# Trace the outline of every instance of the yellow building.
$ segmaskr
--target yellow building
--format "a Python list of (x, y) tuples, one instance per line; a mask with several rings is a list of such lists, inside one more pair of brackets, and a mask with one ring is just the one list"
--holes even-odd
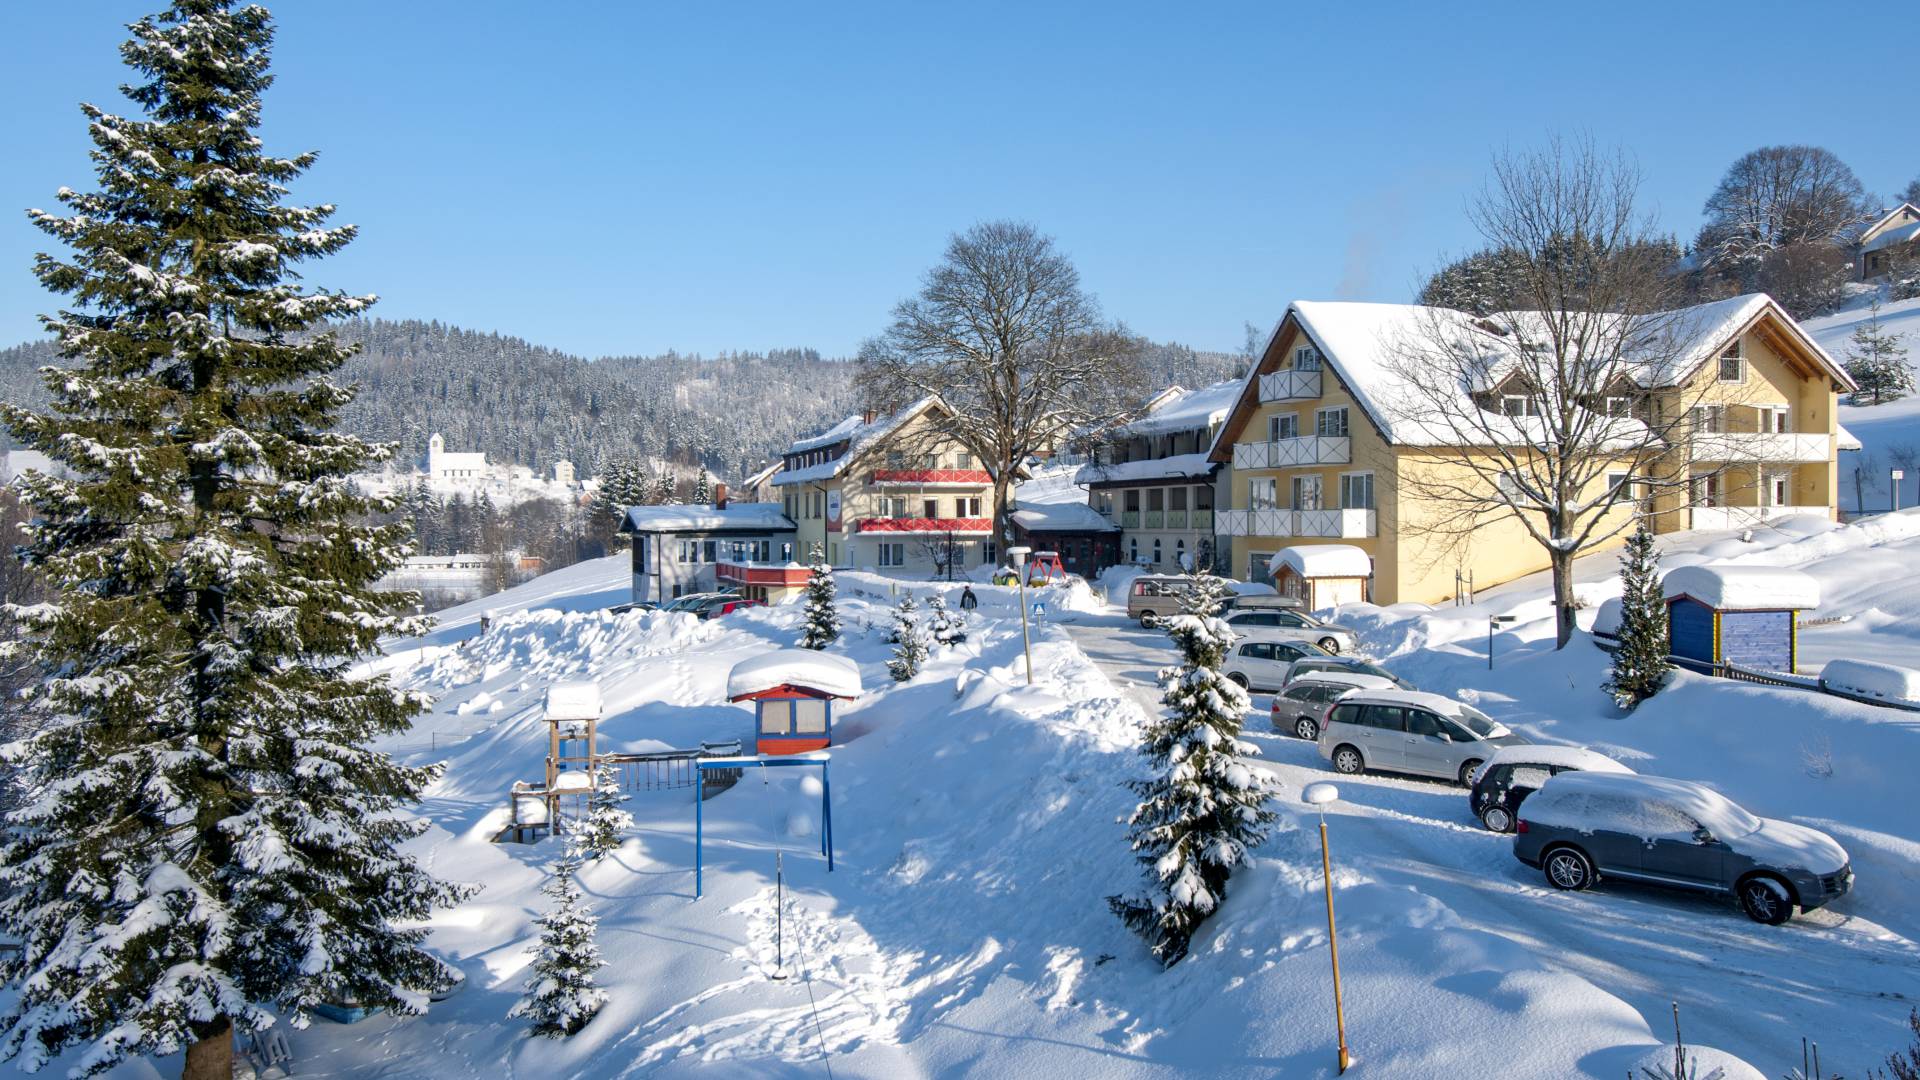
[[(1373, 561), (1367, 597), (1377, 603), (1444, 601), (1467, 585), (1482, 588), (1548, 568), (1547, 550), (1507, 513), (1488, 515), (1469, 530), (1458, 528), (1458, 505), (1443, 505), (1429, 493), (1449, 484), (1469, 489), (1486, 481), (1463, 457), (1478, 453), (1445, 425), (1422, 420), (1396, 350), (1439, 316), (1469, 324), (1467, 316), (1410, 305), (1296, 301), (1277, 324), (1211, 448), (1210, 458), (1231, 466), (1215, 528), (1231, 551), (1226, 570), (1250, 580), (1269, 580), (1269, 562), (1284, 548), (1336, 544), (1359, 548)], [(1695, 476), (1685, 490), (1636, 491), (1628, 467), (1605, 473), (1582, 498), (1603, 497), (1614, 487), (1625, 492), (1608, 524), (1625, 522), (1637, 507), (1650, 512), (1655, 530), (1734, 528), (1792, 514), (1836, 514), (1837, 393), (1853, 388), (1844, 371), (1770, 298), (1755, 294), (1688, 309), (1671, 320), (1686, 336), (1658, 376), (1593, 405), (1600, 410), (1687, 410), (1689, 435), (1658, 451), (1663, 476)], [(1461, 388), (1461, 407), (1514, 418), (1528, 408), (1523, 397), (1507, 394), (1495, 370), (1484, 386)]]
[(796, 441), (783, 452), (782, 467), (769, 480), (795, 524), (798, 557), (804, 561), (817, 543), (832, 566), (929, 577), (951, 568), (954, 576), (996, 557), (992, 543), (992, 477), (960, 443), (937, 432), (929, 417), (945, 405), (928, 397), (894, 413), (852, 415), (823, 433)]

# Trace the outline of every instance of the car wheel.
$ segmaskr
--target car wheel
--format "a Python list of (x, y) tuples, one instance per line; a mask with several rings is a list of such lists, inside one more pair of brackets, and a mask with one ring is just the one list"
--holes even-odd
[(1356, 775), (1365, 771), (1365, 761), (1359, 750), (1351, 745), (1342, 745), (1335, 750), (1332, 756), (1332, 764), (1336, 771), (1343, 774)]
[(1577, 848), (1562, 845), (1549, 851), (1541, 867), (1549, 884), (1558, 889), (1569, 891), (1578, 891), (1588, 889), (1594, 881), (1595, 873), (1591, 860)]
[(1793, 905), (1791, 892), (1785, 883), (1770, 875), (1756, 874), (1745, 879), (1737, 886), (1737, 893), (1742, 909), (1754, 921), (1767, 925), (1780, 925), (1792, 916)]
[(1338, 654), (1341, 652), (1340, 645), (1337, 639), (1331, 637), (1327, 637), (1322, 639), (1317, 643), (1322, 649), (1331, 654)]
[(1139, 625), (1145, 629), (1153, 629), (1155, 617), (1152, 612), (1142, 612), (1139, 617)]
[(1499, 803), (1489, 804), (1482, 812), (1480, 816), (1483, 823), (1488, 830), (1497, 833), (1507, 833), (1513, 831), (1514, 819), (1512, 812)]
[(1234, 672), (1227, 675), (1228, 679), (1240, 687), (1244, 690), (1249, 689), (1249, 683), (1247, 678), (1240, 673)]
[(1457, 778), (1461, 786), (1470, 788), (1474, 786), (1477, 772), (1483, 763), (1481, 759), (1469, 759), (1461, 765)]
[(1312, 717), (1302, 716), (1297, 718), (1294, 727), (1294, 733), (1300, 738), (1307, 741), (1316, 741), (1319, 733), (1318, 725)]

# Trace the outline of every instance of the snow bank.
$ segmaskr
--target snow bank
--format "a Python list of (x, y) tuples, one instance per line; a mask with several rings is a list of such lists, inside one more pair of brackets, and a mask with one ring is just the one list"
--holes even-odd
[(1826, 664), (1820, 674), (1821, 686), (1862, 697), (1920, 703), (1920, 670), (1867, 660), (1835, 659)]
[[(1684, 1075), (1702, 1080), (1767, 1080), (1766, 1075), (1738, 1057), (1715, 1048), (1689, 1044), (1685, 1049), (1688, 1072)], [(1627, 1074), (1634, 1077), (1668, 1075), (1681, 1075), (1673, 1072), (1676, 1058), (1675, 1045), (1667, 1044), (1649, 1050), (1634, 1062)]]
[(1617, 636), (1622, 619), (1623, 603), (1621, 597), (1611, 597), (1601, 602), (1596, 610), (1589, 628), (1591, 633), (1598, 635)]
[(732, 667), (727, 680), (727, 695), (731, 700), (784, 685), (800, 686), (845, 698), (856, 698), (863, 692), (858, 666), (847, 658), (818, 651), (794, 648), (777, 650), (739, 662)]
[(1339, 544), (1292, 545), (1282, 549), (1271, 558), (1268, 570), (1277, 575), (1283, 567), (1290, 567), (1300, 576), (1308, 578), (1331, 577), (1366, 577), (1372, 574), (1372, 559), (1358, 546)]
[(1689, 596), (1716, 609), (1727, 610), (1784, 609), (1801, 610), (1818, 608), (1820, 597), (1819, 581), (1806, 573), (1781, 567), (1720, 564), (1676, 568), (1663, 578), (1663, 592), (1668, 599)]
[(547, 691), (545, 702), (545, 713), (549, 720), (575, 720), (598, 719), (602, 714), (602, 702), (599, 687), (596, 683), (570, 682), (553, 684)]

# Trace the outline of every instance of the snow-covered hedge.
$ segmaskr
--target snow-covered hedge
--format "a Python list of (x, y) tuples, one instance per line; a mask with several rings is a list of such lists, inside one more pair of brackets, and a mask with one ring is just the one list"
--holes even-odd
[(1821, 688), (1866, 698), (1901, 701), (1920, 704), (1920, 670), (1867, 660), (1836, 659), (1827, 663), (1820, 674)]

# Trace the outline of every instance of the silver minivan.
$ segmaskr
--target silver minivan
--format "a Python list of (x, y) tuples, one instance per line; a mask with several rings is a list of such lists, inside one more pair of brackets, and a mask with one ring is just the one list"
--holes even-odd
[(1353, 774), (1374, 770), (1430, 776), (1471, 786), (1479, 766), (1502, 746), (1526, 744), (1530, 741), (1460, 701), (1424, 692), (1368, 690), (1345, 695), (1329, 711), (1317, 741), (1320, 753), (1339, 772)]
[[(1136, 577), (1128, 590), (1126, 608), (1128, 616), (1140, 621), (1142, 626), (1149, 626), (1153, 619), (1181, 614), (1184, 597), (1192, 586), (1193, 578), (1187, 575), (1163, 575), (1155, 574)], [(1255, 606), (1267, 610), (1297, 608), (1299, 602), (1290, 598), (1274, 596), (1246, 596), (1235, 594), (1224, 598), (1222, 615), (1241, 610), (1243, 606)]]

